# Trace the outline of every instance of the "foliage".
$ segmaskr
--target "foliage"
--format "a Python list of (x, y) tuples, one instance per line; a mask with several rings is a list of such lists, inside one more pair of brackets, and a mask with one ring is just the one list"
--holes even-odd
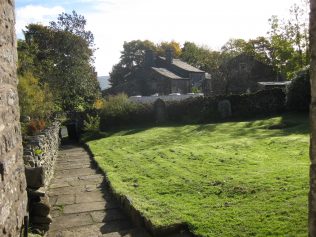
[(33, 76), (33, 74), (29, 72), (18, 76), (19, 80), (18, 88), (20, 109), (21, 116), (24, 117), (28, 116), (35, 119), (45, 119), (51, 116), (56, 110), (54, 102), (53, 95), (47, 84), (40, 84), (39, 79)]
[[(261, 91), (251, 94), (236, 95), (212, 97), (197, 97), (179, 101), (172, 101), (166, 102), (167, 121), (174, 123), (195, 123), (215, 121), (222, 121), (221, 116), (218, 110), (218, 102), (222, 100), (229, 100), (231, 104), (232, 114), (231, 118), (241, 119), (242, 118), (253, 118), (257, 116), (264, 116), (281, 113), (285, 110), (285, 93), (280, 89), (276, 89), (272, 90)], [(126, 96), (122, 94), (117, 96), (111, 96), (105, 103), (104, 109), (101, 113), (101, 129), (105, 130), (111, 127), (137, 124), (144, 125), (149, 123), (152, 124), (156, 123), (155, 117), (155, 113), (153, 104), (142, 104), (129, 102)]]
[(190, 64), (205, 71), (213, 74), (217, 71), (223, 60), (221, 56), (221, 53), (217, 51), (213, 51), (205, 47), (201, 47), (191, 42), (185, 42), (185, 43), (182, 49), (181, 59)]
[(83, 15), (78, 15), (73, 9), (72, 14), (65, 13), (61, 13), (58, 17), (57, 22), (51, 21), (50, 23), (50, 27), (55, 30), (58, 31), (64, 31), (69, 32), (80, 37), (88, 42), (89, 46), (93, 47), (94, 45), (94, 36), (91, 31), (87, 31), (85, 28), (87, 22)]
[(128, 42), (124, 42), (123, 46), (123, 50), (121, 53), (120, 62), (117, 64), (113, 66), (112, 72), (110, 72), (110, 82), (112, 86), (116, 86), (126, 82), (126, 78), (124, 76), (128, 73), (132, 72), (139, 66), (143, 64), (145, 52), (147, 50), (151, 50), (156, 51), (156, 47), (154, 43), (148, 40), (143, 41), (139, 40), (135, 40)]
[(100, 117), (98, 115), (94, 116), (87, 114), (86, 118), (84, 122), (84, 126), (83, 130), (86, 132), (97, 132), (99, 131), (100, 123)]
[(97, 110), (99, 110), (103, 108), (104, 108), (105, 101), (102, 99), (98, 98), (94, 103), (93, 108)]
[[(50, 27), (35, 24), (31, 24), (26, 27), (25, 36), (25, 42), (21, 42), (19, 54), (21, 57), (22, 65), (24, 65), (23, 58), (31, 54), (30, 61), (32, 71), (35, 77), (39, 78), (41, 83), (47, 83), (54, 94), (55, 102), (63, 111), (82, 111), (92, 107), (94, 102), (100, 95), (100, 89), (98, 84), (94, 67), (92, 66), (94, 50), (90, 47), (93, 43), (93, 37), (90, 31), (85, 31), (85, 18), (73, 12), (73, 16), (65, 13), (60, 15), (57, 22), (52, 22)], [(22, 72), (26, 66), (21, 67)]]
[(186, 223), (191, 231), (197, 236), (211, 237), (222, 236), (307, 236), (307, 214), (309, 182), (308, 168), (309, 164), (308, 152), (309, 140), (308, 117), (288, 115), (282, 117), (244, 122), (231, 122), (216, 124), (205, 124), (163, 127), (132, 128), (117, 132), (108, 137), (88, 143), (96, 160), (107, 176), (116, 193), (126, 196), (132, 202), (134, 207), (158, 229), (178, 223)]
[(40, 119), (32, 119), (27, 125), (27, 135), (34, 135), (40, 132), (45, 129), (46, 126), (46, 122), (44, 120)]
[(298, 75), (291, 80), (291, 84), (287, 87), (287, 97), (286, 102), (287, 106), (290, 110), (308, 112), (311, 99), (311, 90), (310, 81), (309, 70), (304, 70), (306, 71), (301, 71)]
[(300, 6), (295, 3), (290, 9), (290, 18), (281, 20), (276, 16), (272, 16), (269, 20), (271, 29), (268, 33), (272, 51), (272, 64), (281, 74), (285, 76), (289, 79), (293, 77), (296, 73), (309, 64), (309, 60), (310, 56), (309, 53), (308, 18), (307, 10), (309, 5), (306, 0), (304, 4)]
[(158, 55), (163, 56), (165, 56), (165, 53), (167, 49), (172, 49), (173, 54), (174, 58), (179, 58), (182, 52), (182, 50), (180, 44), (178, 42), (174, 41), (166, 42), (168, 41), (164, 41), (157, 45), (157, 51)]
[(108, 97), (105, 103), (104, 107), (101, 111), (100, 116), (101, 117), (100, 126), (101, 130), (106, 130), (114, 126), (127, 126), (133, 124), (145, 124), (149, 122), (153, 121), (153, 110), (152, 106), (130, 102), (125, 94), (120, 94)]

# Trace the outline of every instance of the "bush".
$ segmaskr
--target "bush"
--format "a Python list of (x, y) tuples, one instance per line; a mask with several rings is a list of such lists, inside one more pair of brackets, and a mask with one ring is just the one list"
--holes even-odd
[(287, 88), (286, 105), (288, 109), (293, 111), (308, 112), (311, 99), (311, 95), (310, 90), (311, 90), (310, 83), (310, 79), (309, 70), (303, 70), (305, 71), (301, 71), (294, 79), (293, 78), (291, 83)]
[[(166, 102), (166, 107), (167, 121), (174, 123), (200, 123), (221, 121), (223, 120), (218, 110), (218, 103), (222, 100), (229, 100), (231, 104), (231, 110), (232, 114), (231, 118), (241, 119), (246, 118), (250, 118), (258, 116), (267, 116), (283, 112), (285, 109), (285, 93), (280, 89), (274, 89), (272, 90), (266, 90), (251, 94), (250, 94), (210, 97), (199, 97), (191, 98), (181, 101), (174, 101)], [(111, 97), (105, 102), (105, 106), (101, 113), (101, 131), (111, 127), (134, 125), (152, 124), (156, 123), (155, 112), (153, 104), (138, 104), (129, 102), (126, 95), (120, 95)]]
[(264, 90), (256, 92), (257, 93), (238, 95), (233, 95), (226, 97), (231, 103), (233, 117), (238, 118), (250, 118), (255, 117), (259, 115), (262, 116), (266, 116), (275, 114), (283, 112), (285, 109), (285, 94), (282, 89), (273, 89), (269, 90)]
[(111, 96), (104, 102), (104, 106), (100, 114), (100, 129), (103, 131), (109, 128), (119, 126), (134, 125), (145, 124), (153, 121), (154, 117), (153, 106), (151, 105), (140, 104), (128, 101), (127, 95), (123, 94), (119, 94), (115, 96)]
[(51, 116), (56, 110), (55, 104), (54, 103), (53, 96), (50, 89), (49, 89), (47, 84), (40, 84), (39, 80), (35, 77), (34, 77), (32, 73), (28, 72), (22, 75), (19, 75), (19, 81), (18, 88), (20, 109), (21, 113), (21, 117), (25, 117), (28, 116), (33, 119), (45, 119)]
[(100, 117), (97, 115), (95, 116), (87, 114), (87, 116), (85, 120), (84, 121), (84, 125), (83, 130), (86, 132), (97, 132), (99, 131), (100, 123)]
[(27, 125), (27, 134), (30, 135), (35, 135), (45, 129), (46, 125), (46, 122), (45, 121), (41, 119), (37, 120), (38, 119), (32, 119)]

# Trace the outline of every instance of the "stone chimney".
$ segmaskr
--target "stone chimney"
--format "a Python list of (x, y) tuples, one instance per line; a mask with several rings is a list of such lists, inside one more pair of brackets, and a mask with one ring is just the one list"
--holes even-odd
[(165, 54), (166, 58), (166, 62), (169, 64), (172, 64), (173, 60), (173, 50), (171, 48), (167, 48), (169, 49), (166, 49)]
[(145, 67), (151, 67), (155, 65), (154, 54), (153, 50), (146, 50), (145, 53), (144, 63)]

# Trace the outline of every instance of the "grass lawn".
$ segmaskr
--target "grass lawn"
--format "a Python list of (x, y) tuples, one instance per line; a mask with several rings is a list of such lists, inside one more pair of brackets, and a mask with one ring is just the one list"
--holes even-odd
[(308, 153), (309, 143), (308, 120), (307, 116), (291, 115), (244, 122), (230, 122), (218, 124), (213, 124), (155, 127), (139, 129), (131, 129), (117, 132), (105, 138), (88, 142), (98, 163), (106, 173), (116, 191), (129, 197), (137, 208), (157, 226), (162, 226), (182, 222), (187, 223), (191, 231), (197, 235), (204, 236), (307, 236), (307, 197), (309, 186), (309, 160)]

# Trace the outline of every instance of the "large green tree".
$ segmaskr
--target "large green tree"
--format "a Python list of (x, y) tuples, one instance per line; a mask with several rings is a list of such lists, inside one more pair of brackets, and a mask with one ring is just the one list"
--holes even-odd
[[(73, 12), (73, 16), (65, 13), (61, 14), (57, 23), (51, 22), (51, 26), (44, 26), (36, 24), (29, 24), (25, 32), (25, 48), (26, 52), (32, 48), (34, 75), (39, 78), (41, 82), (47, 82), (54, 93), (56, 103), (65, 111), (80, 111), (91, 107), (100, 93), (95, 70), (92, 64), (93, 60), (93, 36), (84, 30), (85, 22), (83, 17)], [(18, 52), (22, 55), (27, 53)]]

